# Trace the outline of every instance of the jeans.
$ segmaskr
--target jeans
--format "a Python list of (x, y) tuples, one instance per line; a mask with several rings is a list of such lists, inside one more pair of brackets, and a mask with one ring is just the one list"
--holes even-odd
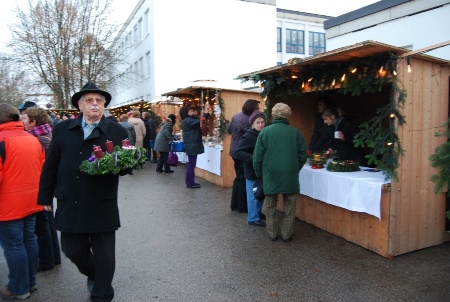
[(254, 180), (246, 179), (246, 183), (247, 203), (247, 207), (248, 211), (247, 220), (249, 222), (255, 222), (260, 220), (260, 215), (264, 200), (262, 201), (258, 201), (254, 196), (253, 190), (253, 186), (256, 181), (257, 180)]
[(9, 279), (8, 288), (13, 294), (20, 295), (30, 292), (30, 288), (36, 286), (36, 280), (38, 256), (38, 247), (35, 235), (35, 215), (33, 214), (20, 219), (0, 222), (0, 244), (4, 250), (4, 254), (9, 270)]
[(187, 164), (185, 182), (187, 187), (190, 187), (195, 185), (196, 184), (195, 179), (195, 173), (194, 171), (196, 166), (197, 156), (198, 155), (188, 155), (188, 162)]

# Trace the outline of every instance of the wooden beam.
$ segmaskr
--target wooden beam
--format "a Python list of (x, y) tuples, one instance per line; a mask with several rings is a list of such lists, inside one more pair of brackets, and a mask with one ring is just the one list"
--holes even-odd
[(450, 45), (450, 40), (448, 41), (447, 41), (436, 44), (423, 48), (413, 51), (403, 54), (398, 57), (402, 58), (406, 57), (419, 53), (426, 52), (442, 47), (449, 45)]

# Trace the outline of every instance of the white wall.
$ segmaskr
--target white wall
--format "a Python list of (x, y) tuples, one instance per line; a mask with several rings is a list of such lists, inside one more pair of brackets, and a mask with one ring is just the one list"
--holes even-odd
[[(327, 51), (368, 40), (372, 40), (400, 47), (412, 45), (412, 50), (419, 49), (450, 40), (450, 5), (446, 5), (441, 8), (432, 10), (411, 16), (407, 16), (384, 23), (359, 31), (327, 39)], [(450, 46), (446, 46), (426, 53), (425, 54), (450, 60)]]
[(200, 79), (230, 80), (241, 74), (265, 68), (276, 65), (276, 6), (231, 0), (192, 0), (188, 1), (170, 0), (154, 1), (154, 24), (159, 25), (154, 27), (154, 49), (155, 91), (156, 95), (175, 90), (189, 85), (189, 81)]

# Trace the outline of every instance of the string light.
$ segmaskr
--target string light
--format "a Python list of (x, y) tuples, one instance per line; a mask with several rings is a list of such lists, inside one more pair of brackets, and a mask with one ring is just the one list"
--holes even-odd
[(395, 77), (397, 74), (396, 70), (392, 70), (394, 71), (392, 72)]
[(337, 80), (333, 79), (332, 84), (332, 86), (335, 86), (336, 81)]
[(390, 118), (395, 118), (395, 114), (393, 113), (391, 113), (390, 116)]
[(380, 75), (382, 73), (383, 73), (384, 68), (382, 65), (379, 70)]
[(357, 70), (357, 68), (353, 68), (351, 71), (351, 73), (355, 73)]
[(394, 143), (391, 142), (388, 142), (387, 145), (390, 146)]
[(292, 75), (291, 78), (293, 79), (297, 79), (299, 77), (296, 75)]
[(310, 82), (314, 79), (312, 77), (308, 79), (308, 82)]
[(305, 83), (303, 81), (301, 87), (304, 88), (305, 87)]
[(407, 57), (407, 67), (408, 73), (411, 73), (411, 66), (410, 57)]
[(344, 82), (345, 80), (346, 74), (343, 74), (342, 78), (341, 76), (341, 82)]

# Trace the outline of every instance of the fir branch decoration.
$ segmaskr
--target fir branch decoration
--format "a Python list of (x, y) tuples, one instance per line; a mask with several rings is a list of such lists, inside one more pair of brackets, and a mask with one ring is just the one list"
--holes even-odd
[(229, 124), (229, 120), (226, 119), (224, 115), (225, 105), (225, 103), (221, 95), (220, 91), (215, 91), (215, 92), (218, 96), (218, 103), (221, 110), (220, 116), (219, 118), (220, 122), (219, 127), (219, 134), (222, 138), (223, 137), (227, 134), (227, 129)]
[[(435, 152), (430, 157), (432, 167), (438, 169), (438, 174), (432, 175), (431, 180), (435, 185), (434, 192), (437, 193), (447, 188), (450, 181), (450, 133), (449, 128), (450, 124), (450, 120), (449, 120), (441, 126), (447, 130), (441, 133), (435, 132), (436, 137), (444, 136), (448, 138), (447, 142), (435, 148)], [(446, 193), (450, 196), (450, 192)]]
[(358, 163), (354, 161), (350, 160), (338, 160), (330, 162), (327, 166), (327, 170), (331, 172), (353, 172), (360, 171), (360, 169)]
[(397, 135), (397, 128), (405, 123), (405, 119), (400, 113), (400, 107), (405, 103), (406, 93), (399, 85), (399, 79), (394, 75), (397, 68), (398, 53), (386, 52), (364, 58), (357, 58), (343, 62), (339, 61), (324, 61), (302, 66), (302, 61), (290, 65), (300, 64), (295, 72), (290, 70), (265, 74), (254, 74), (241, 78), (242, 82), (251, 81), (255, 83), (260, 83), (263, 88), (261, 95), (266, 101), (266, 115), (271, 117), (271, 101), (276, 100), (283, 101), (291, 96), (301, 96), (304, 86), (308, 85), (311, 90), (321, 91), (338, 88), (339, 93), (358, 96), (364, 93), (373, 93), (381, 91), (391, 85), (390, 103), (376, 111), (376, 117), (360, 125), (361, 130), (356, 136), (354, 141), (355, 147), (359, 146), (372, 148), (373, 152), (366, 156), (370, 164), (374, 164), (378, 170), (383, 170), (386, 180), (392, 177), (398, 179), (396, 170), (399, 166), (399, 157), (405, 153)]

